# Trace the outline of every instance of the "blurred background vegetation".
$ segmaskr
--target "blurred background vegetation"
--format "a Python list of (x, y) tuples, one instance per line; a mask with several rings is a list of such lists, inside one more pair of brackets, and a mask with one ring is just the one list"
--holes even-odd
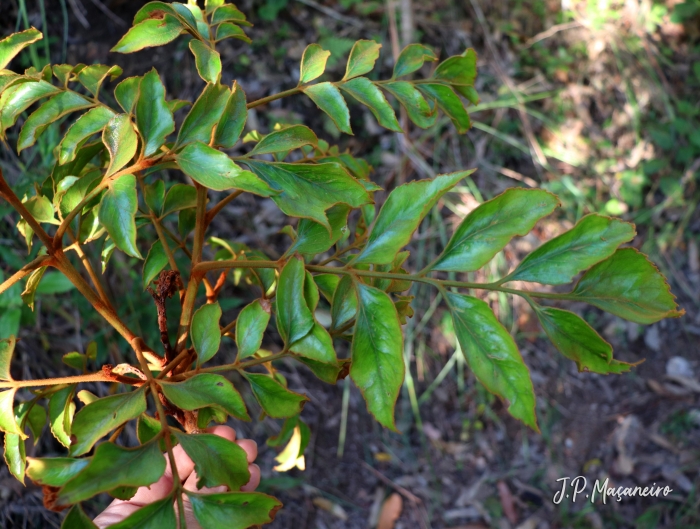
[[(443, 59), (473, 46), (479, 57), (479, 105), (471, 108), (474, 128), (460, 137), (446, 118), (429, 131), (411, 128), (402, 136), (380, 129), (369, 112), (353, 107), (353, 137), (344, 136), (304, 98), (285, 99), (249, 112), (247, 129), (269, 132), (276, 123), (306, 123), (328, 140), (366, 158), (374, 169), (372, 179), (387, 189), (406, 181), (475, 166), (479, 170), (425, 220), (412, 244), (412, 266), (419, 270), (437, 254), (455, 225), (477, 205), (511, 186), (542, 187), (559, 195), (564, 208), (529, 235), (514, 242), (481, 272), (469, 274), (469, 280), (488, 281), (501, 277), (542, 240), (562, 232), (589, 211), (619, 216), (638, 225), (633, 245), (648, 254), (668, 278), (687, 316), (645, 328), (588, 308), (582, 315), (616, 347), (616, 357), (626, 361), (647, 360), (632, 373), (615, 378), (581, 373), (538, 338), (541, 332), (524, 303), (493, 293), (488, 300), (518, 341), (535, 383), (542, 436), (527, 431), (508, 417), (501, 404), (477, 385), (465, 365), (434, 292), (414, 284), (415, 315), (406, 326), (406, 363), (410, 367), (397, 412), (400, 435), (382, 431), (370, 418), (350, 381), (327, 387), (290, 365), (283, 367), (292, 386), (313, 398), (303, 413), (313, 432), (305, 472), (274, 473), (275, 450), (263, 447), (265, 439), (280, 430), (276, 421), (234, 425), (241, 435), (259, 440), (264, 487), (286, 503), (273, 528), (360, 528), (377, 526), (384, 499), (395, 492), (402, 501), (397, 521), (379, 528), (432, 528), (700, 527), (697, 490), (700, 447), (700, 347), (700, 257), (698, 247), (700, 228), (700, 0), (368, 0), (244, 0), (237, 3), (255, 25), (248, 33), (253, 44), (228, 41), (222, 45), (223, 82), (238, 81), (251, 101), (297, 84), (298, 64), (306, 44), (316, 42), (332, 52), (328, 71), (339, 78), (353, 42), (367, 37), (384, 43), (379, 77), (388, 77), (399, 49), (412, 41), (431, 45)], [(202, 88), (185, 41), (127, 56), (108, 53), (144, 2), (133, 0), (0, 0), (0, 30), (3, 36), (33, 25), (46, 35), (13, 63), (15, 69), (61, 62), (120, 64), (125, 76), (142, 74), (156, 66), (172, 98), (193, 100)], [(34, 312), (22, 304), (20, 284), (0, 296), (0, 337), (19, 333), (18, 355), (25, 378), (70, 373), (60, 362), (61, 354), (97, 343), (97, 366), (129, 360), (127, 348), (62, 277), (48, 272), (41, 284)], [(141, 282), (142, 263), (106, 248), (94, 248), (88, 257), (102, 265), (108, 289), (132, 328), (158, 343), (155, 309)], [(247, 198), (234, 202), (216, 221), (213, 231), (279, 258), (288, 242), (280, 231), (287, 222), (270, 201)], [(582, 475), (620, 485), (668, 484), (675, 492), (665, 500), (630, 499), (605, 505), (551, 501), (559, 477)], [(55, 164), (52, 147), (66, 124), (59, 122), (18, 158), (13, 137), (0, 150), (0, 166), (20, 196), (42, 183)], [(0, 472), (0, 513), (7, 526), (58, 527), (60, 518), (42, 510), (40, 490), (17, 484), (4, 469)], [(28, 259), (26, 243), (15, 229), (17, 220), (6, 204), (0, 202), (0, 274), (12, 274)], [(228, 322), (252, 294), (231, 284), (221, 300)], [(29, 450), (45, 455), (62, 453), (50, 438)], [(232, 342), (227, 342), (221, 360), (232, 356)]]

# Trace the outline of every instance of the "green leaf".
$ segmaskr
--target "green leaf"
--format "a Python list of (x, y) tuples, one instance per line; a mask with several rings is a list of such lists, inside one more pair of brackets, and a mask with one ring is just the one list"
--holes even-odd
[(246, 20), (246, 16), (232, 4), (223, 4), (215, 10), (212, 16), (212, 24), (217, 24), (221, 22), (230, 21), (243, 25), (252, 25)]
[(235, 80), (234, 82), (231, 94), (219, 121), (216, 127), (215, 138), (215, 144), (225, 148), (232, 148), (237, 142), (244, 128), (247, 118), (247, 110), (245, 93)]
[(158, 275), (168, 264), (168, 258), (160, 240), (157, 240), (151, 247), (144, 263), (142, 276), (144, 289), (145, 290)]
[(339, 283), (340, 279), (337, 275), (328, 273), (329, 274), (319, 274), (314, 276), (314, 280), (320, 291), (328, 302), (332, 302), (333, 296)]
[(272, 163), (250, 160), (246, 160), (245, 164), (272, 188), (280, 193), (270, 197), (286, 215), (310, 219), (322, 224), (331, 234), (331, 227), (325, 212), (333, 205), (341, 203), (356, 208), (371, 202), (371, 197), (361, 184), (351, 176), (339, 164), (308, 164)]
[(317, 146), (318, 139), (315, 133), (307, 127), (302, 125), (294, 125), (271, 133), (266, 136), (250, 151), (249, 155), (256, 155), (285, 152), (300, 148), (306, 145)]
[(225, 110), (230, 110), (227, 105), (231, 92), (227, 86), (215, 84), (208, 84), (195, 102), (184, 120), (177, 137), (176, 145), (184, 145), (191, 142), (200, 141), (206, 144), (210, 142), (213, 130), (217, 125)]
[(331, 234), (329, 238), (327, 227), (311, 220), (302, 218), (297, 225), (297, 237), (293, 244), (285, 253), (286, 256), (296, 253), (305, 254), (318, 254), (326, 251), (339, 241), (344, 234), (348, 231), (347, 220), (350, 208), (343, 204), (339, 204), (328, 209), (326, 213), (331, 230)]
[(239, 189), (263, 196), (269, 196), (275, 192), (251, 172), (242, 169), (231, 160), (227, 155), (200, 142), (196, 142), (187, 145), (181, 152), (176, 155), (176, 160), (182, 171), (200, 184), (212, 190), (221, 191), (231, 189)]
[(310, 272), (306, 271), (304, 285), (304, 296), (307, 306), (312, 313), (315, 313), (320, 297), (319, 291), (316, 285)]
[(7, 381), (13, 380), (10, 372), (12, 358), (16, 343), (16, 338), (12, 336), (7, 339), (0, 340), (0, 380)]
[(61, 526), (62, 529), (98, 529), (91, 519), (86, 515), (80, 505), (74, 505), (65, 517)]
[(395, 97), (405, 109), (411, 121), (419, 127), (426, 129), (433, 126), (436, 122), (437, 118), (437, 111), (429, 105), (423, 96), (411, 83), (404, 81), (395, 81), (397, 82), (387, 83), (381, 86)]
[(71, 352), (63, 355), (62, 359), (63, 363), (69, 366), (82, 372), (86, 369), (87, 359), (83, 354), (76, 352)]
[(395, 188), (390, 194), (382, 207), (370, 233), (365, 247), (355, 260), (356, 264), (362, 263), (387, 264), (392, 263), (396, 255), (410, 240), (412, 235), (423, 219), (442, 196), (464, 178), (471, 174), (473, 170), (440, 175), (432, 179), (418, 180)]
[(44, 273), (48, 267), (44, 266), (34, 270), (30, 275), (28, 279), (24, 290), (21, 295), (23, 302), (33, 311), (34, 309), (34, 301), (36, 290), (41, 280)]
[(175, 130), (175, 126), (172, 114), (165, 101), (165, 89), (156, 70), (152, 70), (144, 75), (140, 83), (140, 91), (135, 110), (136, 123), (143, 140), (144, 156), (150, 156), (157, 152), (164, 143), (167, 136)]
[(4, 132), (8, 128), (14, 125), (19, 115), (23, 112), (30, 106), (42, 98), (52, 96), (58, 93), (60, 89), (42, 80), (37, 82), (27, 82), (13, 86), (5, 90), (0, 97), (0, 132)]
[(308, 359), (325, 364), (337, 365), (337, 357), (333, 345), (333, 341), (330, 335), (317, 321), (307, 335), (290, 345), (290, 351)]
[(44, 103), (34, 112), (28, 117), (20, 132), (17, 143), (17, 149), (18, 153), (27, 148), (35, 144), (36, 140), (45, 130), (50, 124), (72, 112), (94, 105), (82, 96), (72, 91), (66, 92), (61, 92)]
[(148, 19), (134, 25), (110, 51), (120, 53), (132, 53), (148, 47), (159, 46), (169, 43), (178, 37), (183, 30), (183, 27), (176, 17), (169, 14), (165, 14), (160, 18), (154, 18)]
[(120, 522), (109, 526), (109, 529), (174, 529), (177, 522), (174, 507), (174, 501), (172, 496), (165, 497), (165, 499), (148, 504), (142, 507)]
[(402, 132), (393, 109), (377, 86), (365, 77), (358, 77), (340, 85), (341, 89), (348, 93), (358, 101), (368, 107), (377, 120), (380, 125), (390, 130), (397, 132)]
[(378, 289), (358, 282), (355, 286), (359, 302), (351, 351), (352, 362), (350, 370), (350, 376), (362, 393), (368, 408), (377, 421), (386, 427), (395, 431), (394, 408), (404, 379), (405, 369), (403, 357), (403, 338), (397, 313), (394, 305), (387, 294)]
[(158, 419), (151, 417), (146, 414), (142, 414), (138, 419), (136, 428), (137, 436), (140, 444), (145, 444), (157, 436), (162, 430), (162, 425)]
[(53, 207), (51, 202), (46, 196), (34, 196), (24, 202), (25, 207), (38, 222), (43, 223), (51, 223), (56, 224)]
[(563, 355), (576, 363), (579, 372), (588, 371), (601, 374), (618, 373), (629, 371), (633, 364), (617, 361), (612, 358), (612, 346), (608, 343), (586, 322), (574, 313), (564, 310), (548, 307), (544, 308), (538, 307), (535, 311), (544, 331), (555, 346)]
[(233, 38), (241, 40), (250, 44), (252, 41), (239, 26), (228, 22), (220, 24), (217, 28), (216, 33), (216, 38), (217, 42), (229, 38)]
[(162, 381), (158, 381), (165, 395), (175, 406), (185, 410), (195, 410), (210, 406), (223, 411), (241, 420), (250, 421), (249, 416), (242, 398), (231, 382), (221, 375), (202, 373), (188, 378), (182, 382), (177, 383)]
[(512, 337), (500, 323), (486, 302), (470, 296), (448, 293), (447, 300), (453, 319), (455, 332), (468, 366), (487, 390), (508, 401), (508, 410), (510, 414), (535, 430), (539, 432), (535, 412), (535, 395), (528, 369), (523, 360)]
[(613, 254), (619, 245), (633, 239), (636, 233), (634, 225), (617, 219), (592, 214), (584, 217), (570, 230), (547, 242), (525, 257), (515, 270), (508, 277), (508, 281), (517, 280), (528, 281), (554, 285), (569, 283), (580, 272), (603, 260)]
[(300, 77), (299, 84), (305, 84), (321, 76), (325, 71), (327, 59), (331, 55), (330, 51), (323, 50), (321, 46), (317, 44), (310, 44), (305, 49), (302, 58), (300, 68)]
[(134, 175), (128, 174), (109, 182), (107, 190), (103, 193), (98, 212), (99, 222), (103, 225), (118, 248), (128, 255), (141, 259), (141, 255), (136, 244), (137, 227), (134, 219), (138, 208), (138, 201), (136, 189), (136, 179)]
[(266, 414), (271, 417), (276, 418), (284, 418), (293, 416), (299, 414), (308, 398), (304, 395), (293, 392), (287, 389), (274, 379), (267, 375), (250, 373), (241, 373), (249, 381), (254, 396)]
[(216, 84), (219, 82), (222, 67), (219, 53), (200, 41), (193, 38), (190, 42), (189, 47), (195, 58), (196, 68), (201, 78), (207, 83)]
[(24, 485), (24, 479), (26, 467), (26, 450), (25, 441), (17, 434), (6, 433), (4, 436), (4, 459), (10, 473), (19, 481)]
[(43, 39), (42, 33), (32, 27), (24, 31), (12, 34), (0, 41), (0, 70), (4, 69), (16, 55), (28, 46), (37, 41)]
[(206, 304), (201, 307), (193, 314), (190, 333), (193, 346), (198, 355), (197, 362), (198, 366), (212, 358), (218, 351), (220, 346), (221, 338), (219, 323), (222, 313), (221, 309), (218, 302), (210, 304)]
[(445, 85), (428, 83), (430, 84), (420, 84), (419, 87), (422, 92), (429, 97), (435, 100), (440, 109), (450, 118), (459, 133), (466, 133), (471, 127), (471, 121), (469, 115), (466, 111), (462, 102), (450, 87)]
[(111, 119), (104, 128), (102, 136), (103, 142), (110, 154), (110, 164), (104, 176), (108, 176), (115, 173), (126, 165), (133, 158), (136, 153), (138, 141), (138, 137), (135, 131), (128, 114), (118, 114)]
[(165, 200), (161, 217), (164, 217), (171, 213), (185, 209), (196, 208), (196, 189), (192, 186), (184, 184), (174, 184), (168, 191)]
[(7, 434), (16, 434), (22, 439), (26, 439), (28, 436), (24, 433), (16, 422), (14, 410), (14, 399), (16, 388), (15, 388), (0, 392), (0, 431), (1, 431)]
[(283, 506), (278, 500), (270, 496), (260, 493), (231, 492), (214, 494), (198, 494), (187, 491), (186, 493), (192, 506), (195, 517), (201, 526), (210, 529), (246, 529), (254, 526), (273, 522), (276, 512)]
[(105, 79), (109, 76), (112, 80), (121, 75), (123, 71), (119, 66), (110, 66), (98, 64), (94, 64), (81, 69), (77, 74), (77, 79), (93, 96), (97, 96), (100, 88)]
[(379, 51), (382, 45), (372, 40), (357, 40), (353, 46), (350, 53), (346, 68), (346, 73), (342, 80), (347, 80), (364, 74), (372, 70), (376, 61), (379, 56)]
[(33, 458), (29, 457), (27, 461), (26, 475), (36, 484), (41, 486), (60, 487), (82, 471), (90, 462), (92, 458)]
[(144, 196), (144, 200), (148, 208), (153, 211), (156, 215), (160, 215), (163, 209), (165, 194), (165, 186), (163, 180), (157, 180), (150, 184), (145, 186)]
[[(165, 458), (161, 452), (157, 442), (153, 442), (134, 448), (123, 448), (108, 441), (98, 446), (89, 464), (79, 473), (67, 482), (57, 493), (56, 506), (68, 506), (88, 499), (100, 493), (110, 491), (118, 487), (136, 487), (147, 486), (157, 481), (163, 475), (166, 465)], [(81, 411), (76, 418), (80, 416)]]
[(395, 64), (393, 72), (393, 78), (404, 76), (419, 70), (423, 65), (425, 61), (437, 61), (438, 59), (434, 52), (429, 48), (420, 44), (410, 44), (402, 50)]
[(59, 294), (67, 292), (75, 288), (75, 287), (65, 275), (57, 271), (49, 271), (45, 273), (41, 282), (37, 288), (36, 293), (44, 295)]
[(131, 114), (134, 108), (134, 106), (139, 96), (139, 91), (142, 78), (143, 77), (137, 76), (127, 78), (122, 81), (115, 87), (114, 94), (116, 100), (123, 110), (127, 113)]
[[(123, 393), (101, 398), (81, 409), (74, 418), (71, 430), (71, 436), (70, 455), (77, 456), (87, 453), (98, 440), (124, 423), (136, 418), (146, 411), (146, 405), (145, 390), (141, 388), (127, 393)], [(120, 484), (116, 484), (104, 490), (111, 490)], [(127, 483), (122, 483), (121, 485), (130, 485)]]
[(58, 156), (59, 164), (63, 165), (76, 159), (77, 152), (86, 140), (91, 136), (102, 131), (105, 127), (115, 115), (113, 111), (103, 106), (98, 106), (88, 111), (75, 121), (68, 130), (58, 147)]
[(470, 48), (462, 55), (450, 57), (441, 63), (436, 69), (433, 77), (447, 82), (454, 85), (467, 86), (473, 86), (477, 73), (477, 56), (475, 51)]
[(234, 442), (214, 434), (188, 434), (175, 432), (175, 436), (181, 446), (194, 463), (198, 480), (196, 484), (197, 488), (225, 485), (231, 490), (237, 490), (250, 481), (250, 475), (246, 452)]
[(577, 300), (584, 301), (624, 319), (643, 324), (651, 324), (668, 317), (678, 317), (684, 314), (684, 310), (678, 308), (674, 297), (666, 280), (653, 263), (648, 260), (646, 256), (631, 248), (625, 248), (616, 251), (611, 257), (597, 264), (585, 273), (571, 293)]
[(49, 423), (51, 432), (60, 443), (67, 448), (71, 447), (70, 430), (76, 406), (72, 399), (75, 388), (75, 385), (71, 385), (52, 394), (49, 400)]
[(276, 300), (276, 306), (277, 328), (286, 345), (291, 344), (304, 337), (312, 328), (315, 322), (312, 313), (308, 307), (304, 298), (304, 282), (306, 278), (305, 264), (300, 257), (295, 256), (288, 260), (280, 274)]
[(185, 239), (188, 235), (194, 229), (196, 222), (196, 211), (193, 209), (187, 209), (179, 212), (178, 217), (178, 231), (181, 237), (181, 238)]
[(324, 82), (308, 86), (303, 88), (303, 92), (324, 112), (331, 118), (340, 131), (348, 134), (352, 134), (352, 130), (350, 126), (350, 116), (347, 104), (336, 86), (329, 82)]
[(237, 361), (254, 355), (260, 348), (264, 334), (270, 319), (270, 302), (267, 300), (260, 300), (258, 299), (246, 306), (239, 314), (236, 322), (235, 339), (238, 350)]
[(344, 276), (337, 284), (332, 300), (331, 309), (332, 322), (331, 329), (334, 330), (338, 329), (355, 317), (357, 312), (358, 302), (357, 294), (351, 276)]
[(556, 196), (544, 190), (512, 188), (477, 207), (460, 224), (441, 255), (431, 269), (437, 270), (466, 272), (478, 270), (493, 258), (496, 253), (503, 249), (514, 236), (524, 236), (533, 228), (537, 221), (553, 212), (560, 204)]

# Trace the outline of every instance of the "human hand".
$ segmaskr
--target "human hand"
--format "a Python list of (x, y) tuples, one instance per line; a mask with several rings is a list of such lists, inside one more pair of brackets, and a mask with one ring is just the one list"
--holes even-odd
[[(102, 529), (122, 521), (134, 512), (144, 506), (167, 497), (171, 493), (173, 481), (171, 467), (166, 455), (166, 468), (162, 477), (155, 483), (147, 487), (141, 487), (131, 499), (126, 501), (115, 499), (94, 521), (97, 526)], [(236, 441), (236, 433), (231, 427), (221, 425), (209, 428), (205, 431), (235, 442), (246, 452), (251, 477), (249, 482), (240, 489), (244, 491), (254, 491), (260, 483), (260, 468), (253, 462), (257, 456), (257, 445), (254, 441), (247, 439)], [(179, 477), (185, 490), (209, 493), (218, 493), (227, 491), (227, 486), (197, 489), (196, 485), (198, 478), (194, 470), (194, 463), (179, 445), (173, 448), (173, 452)], [(186, 495), (183, 496), (187, 529), (200, 529), (199, 525), (195, 520), (190, 503)]]

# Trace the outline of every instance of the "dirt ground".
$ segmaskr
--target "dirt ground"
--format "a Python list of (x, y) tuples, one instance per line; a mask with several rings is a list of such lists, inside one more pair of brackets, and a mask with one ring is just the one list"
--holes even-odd
[[(279, 366), (292, 388), (311, 397), (302, 415), (313, 433), (306, 455), (306, 471), (273, 472), (275, 451), (263, 442), (281, 426), (272, 420), (234, 425), (240, 435), (259, 441), (263, 488), (284, 502), (271, 529), (348, 529), (374, 527), (384, 498), (397, 493), (403, 506), (395, 528), (499, 529), (700, 527), (698, 489), (700, 454), (700, 281), (696, 245), (683, 243), (652, 254), (665, 272), (687, 315), (646, 327), (630, 324), (590, 308), (576, 307), (614, 347), (616, 358), (629, 362), (645, 360), (630, 373), (613, 377), (579, 372), (544, 339), (523, 305), (493, 300), (508, 316), (537, 391), (540, 434), (527, 429), (508, 416), (501, 402), (484, 392), (454, 351), (455, 344), (440, 307), (422, 324), (435, 292), (417, 291), (417, 307), (408, 343), (416, 395), (431, 391), (414, 411), (407, 386), (396, 409), (400, 435), (383, 430), (369, 415), (356, 387), (326, 385), (291, 363)], [(559, 2), (481, 1), (487, 25), (481, 23), (474, 2), (413, 1), (410, 14), (421, 41), (440, 50), (443, 58), (473, 46), (480, 55), (478, 88), (484, 102), (508, 95), (508, 83), (527, 93), (559, 90), (568, 106), (564, 111), (546, 99), (532, 107), (543, 114), (563, 113), (563, 122), (555, 135), (541, 120), (523, 117), (516, 108), (500, 108), (474, 117), (496, 129), (503, 120), (513, 121), (512, 132), (527, 147), (534, 136), (545, 146), (552, 166), (540, 168), (529, 154), (506, 149), (484, 130), (473, 130), (460, 140), (448, 125), (433, 136), (414, 130), (410, 136), (427, 167), (406, 154), (394, 134), (379, 129), (370, 117), (355, 108), (353, 126), (359, 134), (336, 140), (356, 154), (366, 154), (376, 170), (371, 177), (385, 188), (410, 179), (467, 167), (480, 167), (473, 184), (486, 199), (510, 185), (556, 184), (564, 175), (581, 185), (608, 191), (592, 169), (605, 141), (585, 149), (586, 164), (573, 164), (550, 154), (557, 148), (578, 153), (579, 142), (602, 138), (614, 146), (612, 158), (627, 159), (640, 141), (628, 138), (619, 86), (620, 75), (645, 89), (644, 78), (623, 67), (616, 75), (605, 68), (615, 59), (604, 50), (588, 62), (550, 71), (522, 60), (522, 48), (555, 25)], [(305, 44), (319, 40), (343, 50), (343, 39), (378, 38), (385, 43), (383, 74), (391, 72), (391, 23), (384, 2), (290, 1), (270, 23), (259, 18), (258, 7), (276, 2), (238, 2), (256, 25), (249, 33), (257, 44), (233, 43), (222, 52), (225, 83), (237, 78), (251, 101), (296, 84), (295, 72)], [(190, 57), (178, 44), (123, 57), (108, 50), (120, 38), (141, 1), (83, 2), (84, 13), (69, 2), (68, 62), (121, 64), (125, 76), (144, 73), (154, 64), (164, 75), (170, 98), (192, 99), (200, 88)], [(287, 220), (268, 202), (250, 199), (235, 202), (214, 227), (273, 256), (282, 254), (285, 238), (278, 233)], [(56, 358), (75, 347), (76, 307), (64, 306), (65, 318), (52, 313), (42, 323), (44, 341), (28, 329), (19, 348), (27, 372), (36, 377), (43, 362), (60, 372)], [(4, 468), (0, 472), (0, 519), (5, 527), (59, 527), (60, 516), (44, 512), (39, 489), (19, 485)], [(656, 484), (674, 489), (666, 498), (625, 498), (621, 501), (552, 501), (562, 477), (586, 476), (589, 492), (596, 479), (616, 487)], [(308, 101), (298, 99), (277, 102), (249, 116), (249, 128), (268, 129), (275, 121), (301, 119), (334, 142), (333, 133)], [(434, 250), (440, 223), (447, 228), (474, 205), (474, 188), (450, 199), (412, 245), (412, 263), (417, 267)], [(688, 48), (693, 36), (674, 26), (657, 33), (675, 52), (672, 66), (659, 66), (673, 90), (682, 91), (687, 68), (696, 58)], [(554, 56), (583, 42), (590, 48), (616, 27), (633, 31), (623, 24), (598, 31), (585, 26), (560, 29), (545, 36)], [(498, 271), (514, 266), (532, 244), (571, 225), (571, 204), (566, 211), (508, 249)], [(634, 246), (647, 249), (663, 224), (677, 225), (683, 212), (656, 208), (652, 222), (640, 225)], [(59, 1), (46, 1), (49, 25), (58, 41), (63, 27)], [(683, 227), (693, 241), (700, 229), (697, 211), (691, 211)], [(108, 270), (111, 292), (119, 292), (130, 278)], [(60, 452), (48, 440), (35, 447), (43, 455)], [(408, 17), (403, 0), (396, 9), (400, 29)], [(12, 15), (0, 23), (4, 34), (15, 29)], [(2, 7), (15, 14), (15, 0), (0, 0)], [(448, 361), (452, 366), (437, 385), (433, 383)], [(234, 348), (225, 342), (222, 363)], [(344, 393), (348, 397), (347, 418), (342, 414)], [(346, 436), (340, 444), (341, 425), (346, 421)], [(242, 296), (244, 291), (229, 287), (231, 295)], [(96, 502), (88, 507), (95, 514), (102, 506)], [(653, 100), (656, 88), (649, 84), (648, 95)], [(150, 322), (155, 312), (139, 315)]]

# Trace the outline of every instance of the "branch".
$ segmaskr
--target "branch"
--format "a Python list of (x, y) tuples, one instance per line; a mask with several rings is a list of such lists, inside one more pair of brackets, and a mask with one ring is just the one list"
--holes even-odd
[(240, 190), (236, 190), (223, 199), (219, 202), (212, 208), (206, 213), (205, 224), (208, 226), (216, 215), (229, 203), (236, 198), (241, 195), (244, 191)]
[(27, 223), (45, 246), (50, 254), (53, 252), (54, 246), (52, 239), (38, 222), (34, 218), (14, 192), (9, 186), (5, 180), (1, 168), (0, 171), (0, 194), (21, 216)]
[(249, 109), (264, 105), (275, 100), (283, 98), (301, 92), (302, 88), (298, 86), (294, 88), (272, 95), (260, 99), (247, 104), (247, 109)]
[(16, 272), (1, 284), (0, 285), (0, 295), (23, 278), (30, 274), (35, 270), (43, 266), (47, 266), (51, 264), (52, 260), (51, 256), (43, 255), (35, 259), (21, 268), (20, 270)]
[(0, 382), (0, 389), (10, 388), (33, 387), (50, 386), (66, 384), (73, 384), (91, 382), (114, 382), (114, 380), (105, 375), (105, 374), (101, 371), (94, 373), (67, 377), (14, 381), (8, 381)]

